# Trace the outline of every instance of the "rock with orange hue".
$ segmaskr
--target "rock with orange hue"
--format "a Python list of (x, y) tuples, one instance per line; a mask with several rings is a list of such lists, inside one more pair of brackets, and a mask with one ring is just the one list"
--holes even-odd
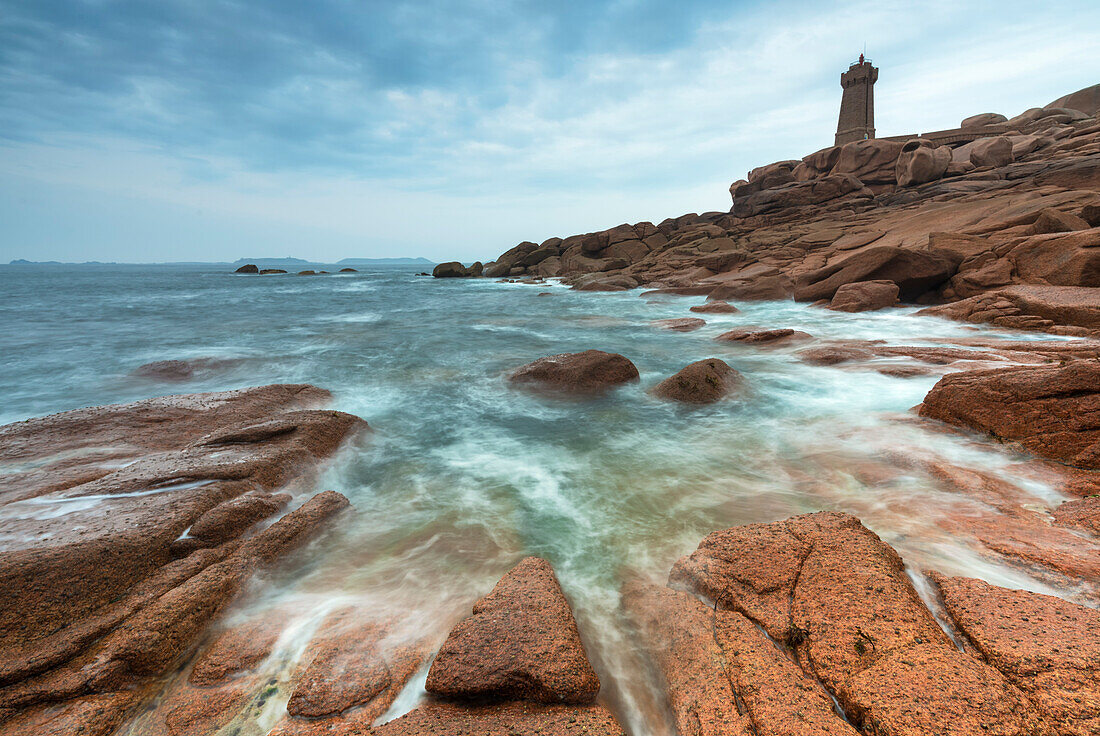
[(1059, 525), (1079, 528), (1100, 536), (1100, 495), (1091, 495), (1087, 497), (1064, 502), (1052, 511), (1052, 516)]
[(790, 278), (780, 274), (765, 274), (751, 277), (736, 281), (728, 281), (703, 292), (708, 295), (708, 300), (715, 301), (733, 299), (744, 301), (766, 301), (789, 300), (793, 286)]
[(768, 330), (759, 330), (737, 329), (729, 331), (720, 335), (714, 339), (723, 342), (731, 342), (743, 344), (771, 344), (796, 342), (811, 339), (809, 334), (789, 328), (779, 328)]
[(464, 706), (445, 703), (428, 703), (399, 718), (380, 726), (359, 731), (364, 736), (469, 736), (513, 736), (520, 734), (537, 734), (541, 736), (626, 736), (610, 711), (600, 705), (575, 706), (571, 705), (548, 705), (519, 702), (498, 705)]
[(941, 593), (944, 606), (951, 619), (987, 661), (999, 670), (1037, 705), (1057, 733), (1083, 736), (1100, 732), (1100, 612), (1059, 598), (1026, 591), (1000, 588), (976, 579), (933, 575)]
[(681, 332), (694, 331), (706, 325), (705, 320), (697, 318), (675, 318), (671, 319), (659, 320), (652, 323), (655, 326), (664, 329)]
[(157, 361), (141, 365), (133, 371), (132, 375), (136, 377), (171, 382), (181, 382), (212, 375), (220, 371), (233, 366), (240, 361), (235, 360), (215, 358), (197, 358), (188, 360), (169, 360)]
[(337, 493), (323, 493), (269, 527), (243, 541), (257, 514), (213, 514), (207, 546), (178, 559), (180, 536), (213, 509), (245, 494), (270, 500), (272, 491), (310, 473), (364, 422), (348, 414), (308, 408), (326, 402), (328, 393), (310, 386), (269, 386), (237, 391), (169, 397), (63, 413), (0, 428), (0, 461), (29, 468), (0, 478), (0, 496), (13, 512), (24, 499), (70, 506), (62, 516), (37, 518), (15, 513), (0, 521), (0, 576), (10, 597), (0, 613), (0, 708), (24, 710), (41, 703), (61, 703), (79, 695), (138, 687), (176, 664), (258, 568), (269, 565), (311, 537), (348, 501)]
[(956, 272), (956, 266), (949, 259), (936, 254), (883, 245), (870, 247), (854, 253), (843, 260), (799, 277), (797, 281), (794, 296), (797, 301), (815, 301), (821, 299), (831, 299), (842, 285), (855, 282), (872, 281), (891, 281), (899, 287), (900, 297), (905, 300), (911, 300), (947, 281)]
[(215, 546), (238, 536), (257, 522), (275, 513), (285, 506), (292, 498), (287, 494), (247, 493), (241, 496), (225, 501), (206, 512), (195, 521), (187, 532), (188, 536), (200, 542), (205, 546)]
[(527, 557), (500, 580), (491, 592), (474, 605), (473, 614), (455, 627), (437, 654), (429, 672), (426, 688), (430, 693), (451, 698), (523, 699), (537, 702), (582, 704), (592, 702), (600, 688), (599, 680), (587, 658), (572, 612), (549, 563), (539, 558)]
[(357, 718), (369, 723), (385, 712), (407, 682), (419, 669), (428, 656), (427, 648), (421, 640), (396, 633), (393, 621), (373, 621), (358, 615), (354, 609), (345, 609), (328, 616), (318, 635), (308, 648), (304, 658), (308, 662), (295, 678), (298, 682), (287, 704), (287, 712), (293, 716), (316, 718), (337, 715), (353, 707), (363, 706), (370, 714)]
[(1090, 361), (1074, 361), (1061, 366), (1024, 366), (950, 374), (941, 379), (925, 398), (919, 415), (986, 433), (1002, 441), (1013, 442), (1038, 455), (1081, 468), (1100, 469), (1100, 427), (1093, 419), (1100, 410), (1100, 366)]
[(221, 632), (196, 661), (187, 681), (195, 686), (209, 686), (221, 684), (238, 672), (250, 669), (270, 654), (286, 623), (286, 616), (269, 613), (262, 618)]
[(138, 701), (138, 696), (130, 692), (110, 692), (75, 698), (60, 706), (53, 704), (26, 709), (17, 715), (0, 720), (0, 736), (96, 736), (109, 736), (115, 732)]
[(751, 720), (738, 712), (736, 697), (722, 662), (724, 655), (713, 633), (712, 611), (690, 594), (647, 584), (631, 583), (623, 588), (622, 606), (636, 627), (645, 649), (653, 660), (660, 674), (679, 733), (700, 736), (717, 736), (725, 734), (751, 736)]
[(845, 284), (839, 287), (827, 307), (832, 311), (852, 312), (873, 311), (892, 306), (897, 303), (899, 290), (898, 285), (890, 281), (867, 281)]
[(897, 162), (902, 152), (904, 144), (898, 142), (881, 139), (868, 139), (850, 142), (841, 146), (837, 161), (830, 173), (834, 175), (845, 174), (853, 176), (864, 184), (893, 184), (897, 182), (896, 173)]
[(902, 187), (910, 187), (938, 180), (943, 177), (951, 161), (951, 153), (949, 148), (945, 146), (936, 147), (925, 139), (916, 139), (904, 143), (895, 166), (895, 175), (898, 185)]
[(622, 355), (595, 350), (588, 350), (580, 353), (566, 353), (545, 357), (523, 366), (512, 373), (508, 379), (514, 383), (531, 385), (564, 392), (591, 393), (606, 390), (622, 384), (638, 380), (639, 374), (633, 363)]
[(958, 651), (920, 601), (897, 554), (851, 515), (821, 512), (770, 524), (752, 524), (710, 534), (697, 551), (677, 562), (669, 579), (716, 601), (717, 608), (737, 611), (760, 625), (772, 638), (793, 648), (806, 671), (814, 673), (829, 692), (835, 696), (854, 725), (870, 733), (963, 735), (977, 733), (1038, 734), (1037, 713), (1027, 699), (995, 670)]
[(740, 375), (721, 359), (709, 358), (692, 363), (654, 387), (653, 394), (659, 397), (690, 404), (708, 404), (722, 399), (742, 381)]
[(810, 206), (837, 199), (853, 193), (862, 193), (864, 189), (863, 183), (857, 178), (848, 174), (838, 173), (807, 181), (789, 183), (775, 188), (755, 192), (746, 196), (735, 196), (732, 212), (737, 217), (747, 217), (763, 214), (783, 209)]

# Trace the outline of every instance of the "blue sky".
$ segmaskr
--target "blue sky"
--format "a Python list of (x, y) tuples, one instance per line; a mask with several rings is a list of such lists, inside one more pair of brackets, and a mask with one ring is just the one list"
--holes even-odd
[(1100, 2), (941, 2), (663, 2), (624, 0), (578, 2), (275, 0), (0, 0), (0, 259), (159, 261), (290, 255), (328, 261), (344, 257), (422, 255), (435, 260), (490, 258), (518, 242), (703, 211), (729, 209), (728, 184), (755, 166), (804, 155), (831, 143), (840, 99), (839, 75), (864, 47), (881, 71), (876, 90), (876, 123), (881, 136), (952, 127), (964, 116), (989, 110), (1012, 115), (1100, 80)]

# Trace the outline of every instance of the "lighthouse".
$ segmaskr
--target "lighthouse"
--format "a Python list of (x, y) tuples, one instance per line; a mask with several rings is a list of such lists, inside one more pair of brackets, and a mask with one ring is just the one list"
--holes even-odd
[(873, 86), (878, 77), (878, 70), (862, 53), (857, 61), (852, 63), (847, 72), (842, 73), (841, 78), (843, 93), (835, 141), (836, 145), (875, 137)]

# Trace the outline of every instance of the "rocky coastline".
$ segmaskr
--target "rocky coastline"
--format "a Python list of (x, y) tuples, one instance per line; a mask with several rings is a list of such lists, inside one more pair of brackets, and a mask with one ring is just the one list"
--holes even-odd
[[(628, 578), (608, 614), (625, 622), (644, 672), (656, 685), (666, 718), (681, 736), (925, 735), (1080, 736), (1100, 733), (1100, 170), (1100, 89), (1073, 98), (1085, 112), (1054, 104), (1012, 118), (987, 114), (963, 120), (963, 129), (998, 130), (952, 149), (922, 141), (865, 140), (757, 169), (731, 187), (733, 209), (518, 245), (487, 265), (440, 264), (435, 276), (505, 278), (538, 285), (554, 277), (578, 290), (685, 296), (685, 314), (644, 328), (688, 333), (752, 300), (793, 299), (844, 314), (918, 304), (922, 315), (1022, 331), (1020, 340), (960, 339), (950, 346), (889, 345), (879, 340), (826, 340), (779, 324), (727, 331), (713, 344), (744, 351), (794, 350), (797, 361), (828, 369), (938, 378), (909, 420), (945, 433), (970, 433), (1005, 443), (1071, 498), (1039, 509), (1000, 477), (900, 449), (891, 460), (898, 474), (917, 466), (982, 511), (944, 518), (940, 525), (1037, 577), (1077, 589), (1079, 602), (913, 566), (857, 517), (829, 510), (712, 531), (661, 580)], [(370, 443), (371, 428), (359, 417), (331, 409), (328, 391), (308, 384), (276, 384), (232, 391), (186, 394), (70, 411), (0, 426), (0, 734), (206, 736), (260, 732), (282, 736), (455, 734), (625, 735), (621, 708), (606, 695), (567, 590), (546, 558), (523, 556), (442, 637), (354, 604), (327, 609), (287, 675), (274, 679), (264, 665), (276, 652), (292, 612), (273, 609), (241, 620), (225, 616), (254, 576), (270, 573), (356, 511), (338, 489), (316, 492), (323, 468), (350, 443)], [(748, 391), (744, 376), (718, 356), (699, 360), (649, 384), (629, 356), (593, 349), (513, 365), (499, 383), (552, 400), (589, 400), (637, 390), (692, 412)], [(183, 381), (222, 365), (202, 360), (146, 363), (135, 374), (148, 380)], [(395, 718), (385, 717), (420, 676), (425, 695)], [(1026, 330), (1061, 336), (1065, 340), (1027, 340)], [(875, 479), (881, 467), (846, 469)]]

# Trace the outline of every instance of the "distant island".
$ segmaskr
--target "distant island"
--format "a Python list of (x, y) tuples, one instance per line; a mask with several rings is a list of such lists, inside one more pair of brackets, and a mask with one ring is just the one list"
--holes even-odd
[[(422, 257), (409, 258), (403, 257), (379, 258), (345, 258), (333, 263), (307, 260), (288, 256), (272, 258), (241, 258), (228, 265), (237, 266), (248, 264), (255, 264), (267, 267), (321, 265), (359, 266), (376, 265), (415, 266), (432, 266), (435, 262)], [(190, 265), (194, 266), (213, 265), (227, 265), (225, 261), (213, 262), (196, 261), (153, 263), (131, 263), (88, 261), (84, 262), (34, 261), (20, 258), (11, 260), (8, 265), (15, 266), (41, 266), (45, 265), (56, 266), (122, 266), (145, 265)]]

